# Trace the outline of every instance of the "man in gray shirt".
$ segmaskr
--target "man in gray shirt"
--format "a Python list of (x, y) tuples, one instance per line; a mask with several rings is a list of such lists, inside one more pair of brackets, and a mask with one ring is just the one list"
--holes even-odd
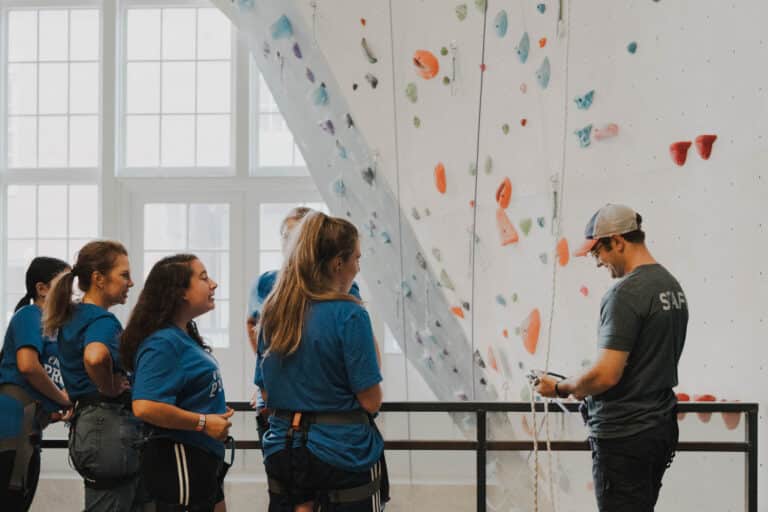
[(588, 223), (585, 234), (587, 239), (576, 255), (583, 256), (590, 254), (596, 258), (598, 267), (606, 267), (618, 281), (602, 298), (598, 334), (599, 356), (593, 366), (580, 375), (561, 380), (541, 373), (537, 375), (537, 390), (542, 396), (585, 399), (593, 463), (593, 479), (600, 512), (648, 512), (654, 509), (665, 470), (671, 463), (678, 440), (676, 413), (677, 401), (672, 389), (678, 382), (677, 367), (684, 344), (688, 319), (687, 300), (677, 280), (652, 257), (645, 244), (645, 234), (641, 229), (642, 217), (627, 206), (609, 204), (598, 210)]

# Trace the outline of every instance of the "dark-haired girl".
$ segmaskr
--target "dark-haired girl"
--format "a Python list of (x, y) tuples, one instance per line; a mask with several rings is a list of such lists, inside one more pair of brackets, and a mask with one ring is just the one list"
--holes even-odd
[(184, 510), (198, 512), (225, 511), (223, 482), (228, 466), (225, 462), (225, 441), (228, 437), (233, 411), (227, 408), (219, 366), (198, 331), (194, 319), (214, 309), (217, 284), (208, 274), (202, 262), (195, 255), (182, 254), (163, 258), (152, 267), (121, 339), (121, 352), (126, 365), (134, 371), (133, 412), (152, 428), (148, 442), (143, 451), (141, 470), (148, 489), (159, 510)]
[(6, 331), (0, 363), (0, 502), (5, 510), (12, 512), (28, 510), (34, 497), (40, 473), (40, 448), (42, 431), (49, 422), (68, 417), (66, 412), (63, 417), (61, 411), (68, 411), (72, 406), (64, 389), (59, 367), (58, 350), (54, 339), (42, 337), (42, 306), (50, 290), (51, 282), (57, 275), (69, 268), (65, 261), (48, 257), (36, 257), (31, 261), (25, 276), (26, 294), (18, 303)]

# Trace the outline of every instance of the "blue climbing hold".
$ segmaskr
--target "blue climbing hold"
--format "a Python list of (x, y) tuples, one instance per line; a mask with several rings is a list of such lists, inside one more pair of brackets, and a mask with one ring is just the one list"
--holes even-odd
[(502, 38), (506, 35), (508, 27), (508, 18), (506, 10), (502, 10), (497, 13), (495, 20), (495, 26), (496, 32), (498, 37)]
[(340, 158), (345, 159), (348, 157), (346, 148), (337, 140), (336, 143), (337, 150)]
[(525, 64), (528, 58), (529, 53), (530, 49), (530, 41), (529, 36), (527, 32), (525, 32), (522, 37), (516, 49), (519, 59), (521, 63)]
[(323, 130), (331, 135), (335, 135), (335, 128), (333, 123), (331, 120), (327, 120), (318, 124), (320, 125), (320, 126)]
[(496, 301), (499, 305), (504, 306), (508, 305), (507, 304), (506, 299), (500, 294), (496, 296)]
[(317, 106), (324, 106), (328, 104), (329, 100), (328, 92), (324, 83), (322, 83), (313, 93), (313, 103)]
[(338, 196), (344, 196), (346, 193), (346, 186), (342, 178), (337, 178), (333, 183), (333, 192)]
[(591, 144), (591, 132), (593, 127), (591, 123), (583, 128), (574, 132), (577, 135), (580, 147), (583, 148), (589, 147)]
[(578, 109), (586, 110), (590, 108), (593, 102), (595, 90), (591, 90), (582, 96), (577, 96), (574, 100), (576, 104)]
[(550, 79), (550, 65), (548, 57), (545, 57), (544, 60), (539, 68), (536, 73), (536, 77), (538, 82), (542, 89), (546, 89), (549, 83)]
[(273, 39), (277, 39), (290, 38), (293, 34), (293, 30), (292, 25), (289, 19), (286, 15), (282, 15), (278, 20), (271, 25), (271, 34)]
[(293, 47), (292, 47), (295, 57), (302, 60), (303, 56), (300, 47), (298, 43), (294, 43)]
[(306, 68), (306, 76), (308, 80), (312, 83), (316, 82), (315, 81), (315, 77), (314, 73), (310, 68)]
[(389, 234), (385, 231), (382, 231), (380, 235), (382, 239), (382, 241), (386, 244), (390, 244), (391, 242), (391, 238)]
[(401, 284), (402, 292), (404, 297), (409, 298), (412, 296), (412, 291), (409, 285), (405, 280)]
[(627, 51), (631, 54), (635, 54), (637, 50), (637, 43), (633, 41), (634, 42), (630, 42), (627, 47)]
[(546, 10), (546, 5), (542, 3), (539, 3), (537, 6), (538, 11), (542, 14), (544, 14)]
[(242, 9), (253, 9), (255, 6), (255, 0), (238, 0), (238, 6)]

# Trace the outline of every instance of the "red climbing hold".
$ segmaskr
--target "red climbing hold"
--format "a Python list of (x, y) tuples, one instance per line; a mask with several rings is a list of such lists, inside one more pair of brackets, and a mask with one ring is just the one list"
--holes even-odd
[[(686, 393), (678, 392), (680, 393), (676, 393), (676, 395), (678, 402), (686, 402), (690, 401), (690, 396)], [(684, 413), (678, 413), (677, 417), (679, 421), (681, 421), (685, 418), (686, 414)]]
[(457, 306), (455, 306), (451, 308), (451, 312), (456, 316), (463, 319), (464, 318), (464, 314), (462, 308)]
[(496, 212), (497, 227), (498, 227), (502, 247), (504, 246), (515, 243), (519, 241), (519, 236), (514, 226), (507, 216), (503, 208), (498, 208)]
[[(715, 396), (710, 394), (704, 394), (700, 395), (694, 395), (694, 401), (701, 402), (714, 402), (717, 400)], [(698, 418), (704, 423), (708, 423), (711, 418), (711, 413), (697, 413)]]
[(500, 208), (506, 209), (510, 205), (512, 189), (510, 178), (506, 177), (499, 186), (496, 193), (496, 200)]
[(437, 190), (442, 194), (445, 194), (447, 188), (445, 167), (440, 161), (436, 166), (434, 170), (434, 177)]
[(539, 336), (541, 324), (541, 317), (538, 309), (534, 309), (528, 316), (521, 326), (521, 335), (525, 349), (531, 354), (535, 354)]
[[(724, 422), (727, 429), (730, 430), (735, 430), (739, 425), (741, 418), (741, 413), (735, 412), (729, 413), (722, 413), (722, 418)], [(726, 402), (726, 400), (722, 400), (720, 401)]]
[(480, 66), (481, 72), (485, 72), (487, 68), (486, 64), (485, 63), (481, 63)]
[(547, 38), (546, 37), (542, 37), (541, 39), (540, 37), (539, 44), (540, 48), (544, 48), (547, 42)]
[(363, 27), (364, 26), (366, 25), (366, 20), (365, 18), (361, 18), (360, 21)]
[(691, 141), (679, 141), (671, 144), (669, 149), (672, 159), (678, 166), (682, 166), (685, 164), (687, 157), (687, 152), (691, 145)]
[(708, 160), (711, 154), (713, 143), (717, 140), (717, 135), (711, 134), (707, 135), (701, 135), (696, 137), (695, 141), (696, 149), (701, 158), (705, 160)]
[(581, 294), (585, 297), (587, 297), (589, 294), (589, 290), (586, 286), (582, 285), (579, 290)]
[(525, 127), (527, 123), (527, 119), (526, 118), (522, 118), (520, 122), (521, 126)]
[(435, 78), (439, 71), (439, 64), (437, 59), (434, 54), (426, 50), (418, 50), (414, 53), (413, 62), (417, 69), (417, 71), (422, 78), (427, 79)]

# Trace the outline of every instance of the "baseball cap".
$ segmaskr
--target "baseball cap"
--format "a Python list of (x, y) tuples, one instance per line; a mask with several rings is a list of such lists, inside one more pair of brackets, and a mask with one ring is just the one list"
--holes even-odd
[(586, 240), (582, 246), (574, 252), (574, 256), (585, 256), (591, 251), (600, 238), (627, 233), (638, 229), (637, 216), (636, 212), (627, 206), (616, 204), (607, 204), (598, 210), (590, 219), (585, 229), (585, 236)]

